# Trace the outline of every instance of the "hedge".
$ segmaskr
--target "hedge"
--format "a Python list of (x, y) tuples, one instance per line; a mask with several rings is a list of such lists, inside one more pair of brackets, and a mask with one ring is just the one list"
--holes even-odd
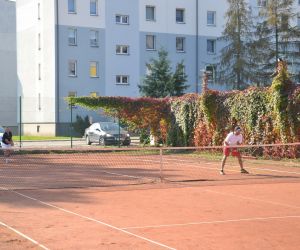
[(289, 79), (287, 70), (283, 69), (274, 79), (271, 87), (265, 88), (252, 87), (242, 91), (236, 91), (222, 92), (209, 90), (200, 95), (194, 94), (187, 94), (181, 97), (166, 98), (162, 99), (148, 98), (102, 97), (72, 97), (67, 100), (73, 104), (96, 110), (101, 108), (105, 110), (107, 114), (116, 116), (130, 123), (137, 128), (150, 129), (153, 135), (162, 139), (165, 144), (175, 146), (194, 146), (221, 145), (226, 135), (234, 126), (238, 125), (242, 127), (245, 143), (257, 144), (274, 143), (300, 142), (300, 86), (292, 83)]

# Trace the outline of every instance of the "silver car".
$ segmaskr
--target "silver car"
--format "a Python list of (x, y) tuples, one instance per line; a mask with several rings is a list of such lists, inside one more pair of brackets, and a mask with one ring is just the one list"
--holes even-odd
[(5, 131), (5, 130), (1, 125), (0, 128), (0, 148), (2, 145), (1, 146), (2, 143), (2, 138)]
[(93, 143), (97, 143), (104, 146), (107, 145), (118, 145), (119, 141), (119, 129), (120, 129), (120, 144), (124, 145), (125, 146), (129, 146), (131, 142), (130, 136), (127, 131), (122, 128), (119, 128), (118, 124), (111, 122), (96, 122), (98, 123), (93, 123), (90, 127), (86, 129), (84, 134), (86, 141), (86, 145), (90, 145)]

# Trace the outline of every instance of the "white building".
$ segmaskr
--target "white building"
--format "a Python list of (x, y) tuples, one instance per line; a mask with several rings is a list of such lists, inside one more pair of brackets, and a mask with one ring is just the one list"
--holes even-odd
[[(19, 95), (23, 97), (22, 106), (22, 118), (24, 133), (29, 134), (61, 134), (66, 132), (71, 117), (64, 98), (70, 95), (84, 96), (91, 95), (120, 96), (139, 96), (138, 86), (146, 73), (146, 63), (152, 58), (157, 56), (157, 50), (161, 48), (167, 49), (174, 68), (178, 62), (184, 60), (186, 74), (188, 75), (189, 92), (198, 92), (200, 88), (200, 72), (206, 68), (213, 69), (219, 51), (222, 47), (222, 43), (216, 39), (221, 35), (224, 25), (224, 17), (227, 7), (227, 0), (22, 0), (17, 2), (17, 37), (18, 59)], [(257, 0), (249, 0), (253, 6), (257, 6)], [(77, 113), (82, 114), (82, 109), (75, 109)]]
[(15, 133), (18, 127), (17, 122), (17, 66), (16, 59), (17, 61), (16, 46), (16, 19), (15, 2), (4, 0), (0, 0), (0, 77), (1, 75), (0, 84), (0, 125), (5, 126), (9, 126), (14, 129)]

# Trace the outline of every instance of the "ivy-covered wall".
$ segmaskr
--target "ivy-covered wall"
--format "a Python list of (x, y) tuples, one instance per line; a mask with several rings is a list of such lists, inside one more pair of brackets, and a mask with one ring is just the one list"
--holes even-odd
[(261, 144), (295, 142), (300, 142), (300, 86), (295, 85), (290, 81), (286, 70), (282, 70), (274, 79), (272, 86), (268, 88), (259, 88), (253, 87), (243, 91), (220, 92), (209, 90), (202, 95), (188, 94), (181, 97), (167, 98), (162, 99), (144, 98), (104, 97), (82, 97), (70, 98), (69, 102), (92, 109), (104, 108), (108, 114), (115, 115), (130, 123), (137, 128), (148, 128), (154, 136), (160, 137), (165, 144), (173, 146), (194, 146), (221, 145), (227, 133), (237, 125), (241, 126), (246, 144)]

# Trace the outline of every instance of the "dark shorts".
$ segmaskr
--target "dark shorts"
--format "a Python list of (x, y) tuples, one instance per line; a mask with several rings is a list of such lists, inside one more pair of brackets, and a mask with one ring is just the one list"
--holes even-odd
[(233, 157), (239, 157), (241, 156), (240, 152), (238, 152), (237, 148), (233, 148), (225, 147), (223, 149), (223, 154), (228, 157), (229, 155), (230, 157), (230, 153)]

